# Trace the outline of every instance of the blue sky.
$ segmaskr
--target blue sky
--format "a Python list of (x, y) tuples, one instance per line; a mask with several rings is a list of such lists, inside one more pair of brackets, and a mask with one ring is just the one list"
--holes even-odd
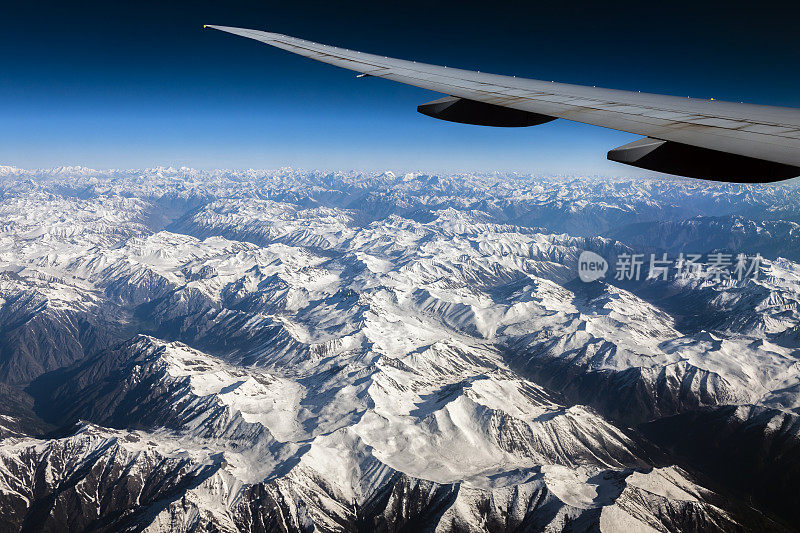
[(416, 113), (416, 105), (437, 98), (437, 94), (376, 79), (356, 79), (352, 73), (306, 60), (252, 41), (201, 28), (204, 23), (243, 26), (282, 32), (324, 42), (398, 57), (521, 76), (626, 89), (800, 107), (800, 55), (794, 25), (798, 15), (763, 2), (736, 11), (722, 4), (653, 6), (630, 4), (530, 3), (474, 3), (411, 2), (357, 3), (299, 2), (196, 2), (17, 3), (5, 7), (0, 28), (0, 163), (32, 168), (74, 164), (105, 168), (183, 165), (205, 168), (293, 167), (332, 169), (459, 171), (509, 170), (534, 173), (635, 174), (639, 171), (605, 161), (605, 151), (637, 138), (633, 135), (562, 121), (525, 129), (500, 129), (445, 123)]

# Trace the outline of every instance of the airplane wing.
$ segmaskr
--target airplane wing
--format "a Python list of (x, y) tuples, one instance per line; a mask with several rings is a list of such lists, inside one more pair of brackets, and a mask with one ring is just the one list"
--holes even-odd
[(276, 33), (222, 26), (208, 25), (208, 27), (256, 40), (312, 59), (358, 72), (362, 75), (386, 79), (442, 93), (450, 96), (419, 106), (418, 111), (433, 117), (459, 122), (497, 126), (525, 126), (539, 124), (559, 118), (638, 134), (645, 137), (610, 151), (608, 159), (642, 168), (698, 178), (742, 182), (771, 182), (800, 175), (800, 109), (768, 106), (669, 96), (558, 83), (477, 72), (392, 58), (321, 44)]

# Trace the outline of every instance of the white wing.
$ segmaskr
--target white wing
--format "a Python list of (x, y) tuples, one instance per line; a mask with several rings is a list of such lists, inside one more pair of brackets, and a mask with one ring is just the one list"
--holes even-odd
[[(800, 175), (800, 109), (757, 105), (659, 95), (558, 83), (477, 72), (385, 57), (321, 44), (275, 33), (221, 26), (206, 26), (263, 42), (312, 59), (358, 72), (447, 94), (460, 99), (486, 104), (480, 108), (484, 113), (494, 107), (516, 110), (534, 118), (529, 123), (542, 123), (536, 117), (560, 118), (638, 134), (651, 138), (609, 152), (609, 158), (637, 166), (698, 177), (736, 181), (768, 181)], [(466, 119), (459, 122), (482, 123)]]

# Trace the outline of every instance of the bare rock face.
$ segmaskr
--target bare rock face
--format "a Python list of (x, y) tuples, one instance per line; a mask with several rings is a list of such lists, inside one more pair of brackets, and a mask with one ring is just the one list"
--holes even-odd
[(143, 440), (142, 434), (110, 431), (86, 424), (70, 437), (45, 441), (21, 440), (6, 441), (0, 456), (3, 471), (0, 515), (4, 530), (98, 530), (113, 531), (148, 520), (145, 515), (174, 500), (213, 474), (221, 465), (210, 457), (200, 464), (171, 450), (167, 456), (155, 442)]
[[(800, 196), (791, 186), (749, 190), (687, 181), (522, 179), (517, 177), (322, 174), (153, 170), (100, 172), (60, 170), (53, 174), (16, 172), (0, 182), (0, 529), (11, 531), (646, 531), (737, 531), (790, 529), (800, 524), (792, 499), (800, 472), (800, 336), (800, 267), (784, 249), (793, 243)], [(577, 258), (586, 250), (611, 258), (621, 253), (661, 253), (666, 247), (743, 245), (743, 252), (760, 249), (766, 231), (773, 235), (755, 279), (713, 281), (689, 276), (658, 280), (577, 280)], [(735, 231), (735, 240), (713, 233)]]

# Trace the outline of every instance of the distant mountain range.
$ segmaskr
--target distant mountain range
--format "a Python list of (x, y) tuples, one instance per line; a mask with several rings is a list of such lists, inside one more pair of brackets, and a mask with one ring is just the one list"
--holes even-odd
[[(753, 186), (692, 181), (550, 178), (498, 175), (447, 176), (269, 171), (200, 171), (186, 168), (98, 171), (75, 166), (32, 171), (0, 166), (0, 531), (33, 531), (792, 531), (800, 528), (800, 363), (800, 192), (796, 184)], [(763, 256), (754, 277), (716, 280), (690, 275), (657, 279), (615, 280), (613, 260), (622, 254), (707, 253), (720, 251)], [(578, 280), (578, 256), (590, 250), (611, 262), (609, 276), (587, 284)]]

